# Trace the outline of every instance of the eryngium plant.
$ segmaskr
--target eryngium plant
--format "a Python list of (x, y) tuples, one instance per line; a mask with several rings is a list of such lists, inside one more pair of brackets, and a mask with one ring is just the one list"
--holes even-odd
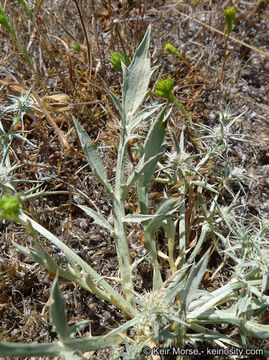
[[(199, 343), (206, 341), (216, 344), (220, 347), (235, 346), (243, 348), (250, 347), (249, 339), (254, 337), (261, 339), (269, 339), (269, 326), (256, 323), (255, 318), (268, 307), (269, 301), (264, 292), (264, 278), (259, 271), (252, 271), (251, 266), (245, 271), (235, 276), (224, 286), (212, 292), (201, 290), (201, 283), (207, 268), (209, 248), (196, 264), (196, 256), (200, 251), (204, 241), (214, 231), (214, 221), (217, 205), (218, 192), (211, 186), (206, 186), (207, 190), (214, 192), (214, 200), (210, 206), (204, 206), (206, 212), (204, 224), (189, 255), (186, 246), (185, 197), (188, 184), (185, 184), (181, 202), (165, 197), (153, 215), (150, 212), (148, 198), (151, 182), (157, 165), (165, 149), (164, 140), (168, 118), (162, 105), (152, 105), (140, 108), (147, 93), (152, 70), (148, 56), (150, 29), (149, 27), (128, 69), (122, 62), (123, 77), (122, 92), (122, 102), (108, 90), (110, 96), (120, 115), (119, 127), (120, 138), (114, 185), (111, 184), (97, 148), (81, 125), (74, 119), (83, 151), (92, 170), (111, 198), (113, 209), (114, 221), (113, 225), (101, 214), (86, 206), (78, 206), (99, 225), (109, 231), (115, 240), (121, 280), (122, 292), (118, 291), (70, 248), (50, 232), (22, 212), (20, 204), (14, 208), (14, 203), (18, 198), (12, 199), (13, 219), (25, 227), (32, 237), (35, 245), (35, 251), (14, 242), (15, 246), (26, 256), (42, 265), (51, 272), (78, 285), (121, 309), (126, 318), (125, 323), (104, 335), (96, 337), (88, 336), (81, 339), (72, 338), (85, 322), (68, 326), (65, 308), (65, 300), (61, 293), (58, 282), (54, 281), (51, 292), (50, 305), (51, 320), (59, 340), (50, 344), (26, 344), (0, 343), (0, 356), (58, 356), (62, 359), (83, 359), (83, 352), (111, 347), (111, 358), (136, 359), (149, 359), (152, 347), (157, 346), (199, 347)], [(145, 245), (148, 252), (147, 257), (153, 271), (152, 290), (146, 292), (142, 288), (140, 293), (134, 291), (132, 270), (135, 265), (130, 260), (126, 222), (141, 222), (145, 236)], [(154, 234), (161, 226), (167, 234), (169, 251), (168, 259), (172, 275), (164, 281), (161, 275), (157, 248)], [(39, 240), (39, 233), (64, 252), (69, 267), (62, 268), (46, 251)], [(129, 141), (137, 138), (140, 143), (140, 159), (132, 172), (126, 177), (127, 155), (127, 148)], [(136, 184), (141, 213), (125, 215), (125, 203), (129, 191)], [(231, 324), (239, 329), (240, 338), (230, 338), (208, 324)], [(146, 122), (150, 125), (144, 142), (135, 129)], [(174, 217), (176, 213), (179, 226), (179, 243), (175, 243), (175, 230)], [(176, 246), (180, 253), (176, 262), (173, 253)], [(5, 215), (5, 208), (11, 208), (4, 203), (0, 214)], [(202, 185), (201, 181), (197, 182), (193, 181), (192, 186)], [(147, 355), (143, 354), (143, 350), (147, 345)], [(125, 344), (125, 350), (116, 346)], [(178, 145), (177, 151), (183, 147)], [(158, 116), (153, 117), (158, 110)]]
[[(16, 179), (16, 170), (21, 166), (18, 164), (11, 164), (10, 155), (10, 151), (12, 151), (12, 145), (14, 138), (21, 141), (32, 147), (36, 147), (36, 145), (27, 139), (24, 135), (25, 134), (29, 133), (29, 131), (19, 130), (15, 130), (15, 126), (22, 121), (24, 114), (30, 114), (34, 112), (33, 107), (34, 103), (30, 96), (31, 88), (27, 93), (23, 93), (19, 96), (15, 96), (13, 95), (9, 96), (13, 103), (6, 107), (0, 104), (0, 148), (1, 152), (0, 167), (0, 196), (2, 197), (8, 194), (15, 194), (18, 188), (18, 185), (24, 183), (36, 183), (37, 181), (25, 179)], [(51, 192), (47, 192), (40, 190), (42, 184), (37, 185), (19, 194), (22, 200), (27, 200), (51, 194)], [(2, 123), (2, 119), (10, 114), (13, 119), (11, 125), (6, 132)], [(4, 86), (0, 88), (0, 95), (4, 87)]]

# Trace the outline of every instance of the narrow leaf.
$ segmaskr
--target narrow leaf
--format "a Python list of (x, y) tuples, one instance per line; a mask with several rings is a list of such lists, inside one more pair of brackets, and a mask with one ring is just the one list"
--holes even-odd
[[(158, 116), (154, 122), (150, 129), (143, 148), (143, 155), (144, 153), (145, 162), (157, 154), (164, 151), (165, 147), (162, 146), (164, 138), (166, 131), (166, 127), (165, 123), (169, 117), (170, 113), (164, 119), (165, 111), (165, 107)], [(152, 163), (150, 167), (147, 168), (142, 176), (140, 177), (139, 186), (145, 187), (147, 192), (150, 185), (150, 181), (157, 165), (158, 159)]]
[(64, 297), (60, 289), (59, 284), (56, 278), (54, 279), (52, 287), (50, 301), (50, 313), (54, 331), (56, 331), (57, 334), (59, 338), (62, 343), (69, 340), (70, 336), (70, 333), (68, 328), (66, 310), (66, 302)]
[(65, 298), (62, 293), (60, 289), (59, 283), (56, 277), (53, 282), (51, 291), (50, 300), (50, 312), (53, 328), (56, 332), (61, 342), (64, 343), (70, 341), (74, 335), (86, 325), (88, 321), (81, 321), (71, 325), (72, 326), (68, 326), (66, 311), (66, 303)]
[(217, 194), (220, 193), (210, 184), (206, 183), (202, 181), (191, 181), (191, 184), (198, 186)]
[(79, 123), (73, 118), (73, 121), (76, 127), (83, 151), (92, 170), (100, 182), (103, 184), (110, 195), (113, 196), (111, 187), (110, 186), (108, 182), (106, 171), (104, 167), (103, 163), (100, 157), (97, 147), (97, 145), (93, 143), (87, 133)]
[(269, 339), (269, 325), (264, 325), (253, 321), (249, 321), (244, 318), (236, 317), (235, 311), (226, 310), (210, 310), (200, 314), (196, 320), (203, 323), (218, 324), (231, 324), (239, 328), (243, 333), (247, 335), (251, 335), (251, 337), (259, 338), (264, 340)]
[(16, 39), (17, 41), (17, 38), (15, 32), (13, 28), (9, 23), (7, 18), (1, 5), (0, 3), (0, 24), (5, 27), (7, 31), (11, 34), (15, 41)]
[(82, 205), (76, 205), (80, 208), (88, 215), (94, 219), (94, 223), (95, 223), (105, 228), (111, 232), (112, 234), (114, 231), (114, 229), (104, 217), (103, 215), (97, 212), (86, 206)]
[(27, 248), (20, 245), (13, 241), (12, 240), (13, 245), (23, 254), (46, 268), (49, 271), (53, 273), (57, 273), (62, 277), (75, 283), (78, 283), (76, 275), (72, 273), (69, 269), (63, 269), (43, 250), (41, 253), (41, 249), (35, 253)]
[(162, 152), (160, 152), (152, 157), (146, 161), (144, 156), (140, 159), (136, 167), (132, 173), (129, 177), (126, 183), (127, 184), (123, 186), (122, 198), (126, 198), (125, 197), (133, 184), (134, 184), (146, 170), (154, 164), (159, 161), (160, 157), (162, 156)]
[(146, 225), (145, 230), (151, 233), (155, 232), (162, 224), (163, 220), (164, 220), (172, 216), (173, 212), (175, 212), (179, 205), (179, 204), (178, 200), (168, 199), (164, 199), (148, 224)]
[(18, 0), (23, 7), (27, 15), (32, 22), (33, 20), (33, 14), (29, 8), (28, 3), (24, 0)]
[(144, 221), (152, 219), (152, 217), (155, 215), (138, 214), (129, 214), (123, 218), (122, 221), (125, 222), (139, 223)]
[(120, 102), (120, 101), (117, 96), (108, 89), (107, 90), (107, 91), (110, 97), (113, 102), (113, 103), (117, 109), (122, 119), (124, 113), (123, 110), (122, 106)]
[(184, 287), (185, 283), (185, 279), (186, 273), (190, 266), (191, 265), (184, 265), (184, 266), (179, 269), (181, 270), (178, 270), (178, 273), (173, 280), (166, 290), (165, 293), (165, 299), (168, 304), (174, 300), (180, 291)]
[(198, 263), (198, 264), (193, 267), (186, 281), (184, 289), (180, 292), (180, 296), (181, 300), (184, 305), (186, 310), (187, 310), (189, 305), (193, 299), (197, 298), (197, 292), (202, 279), (205, 273), (207, 265), (208, 257), (208, 256), (210, 249), (204, 254), (204, 255)]
[(35, 357), (44, 356), (48, 356), (52, 357), (61, 356), (61, 354), (79, 352), (96, 351), (96, 350), (108, 348), (122, 343), (124, 342), (124, 338), (119, 334), (117, 334), (117, 329), (112, 332), (104, 336), (87, 337), (80, 339), (73, 339), (69, 341), (64, 344), (60, 342), (49, 343), (35, 344), (13, 343), (0, 343), (0, 356), (37, 356)]
[(131, 120), (128, 124), (127, 127), (127, 131), (129, 134), (143, 121), (144, 121), (153, 115), (162, 105), (163, 104), (158, 104), (160, 105), (153, 105), (142, 110), (137, 114), (133, 116)]
[(94, 280), (105, 290), (100, 290), (99, 293), (102, 293), (102, 297), (116, 306), (121, 309), (130, 314), (135, 315), (137, 312), (132, 305), (127, 302), (122, 295), (109, 284), (106, 281), (102, 276), (97, 273), (94, 269), (72, 250), (59, 239), (41, 225), (30, 218), (23, 213), (19, 217), (21, 221), (25, 222), (29, 221), (34, 230), (35, 230), (41, 234), (52, 243), (62, 250), (65, 255), (73, 259), (76, 264), (81, 267), (85, 274), (89, 274), (93, 280)]

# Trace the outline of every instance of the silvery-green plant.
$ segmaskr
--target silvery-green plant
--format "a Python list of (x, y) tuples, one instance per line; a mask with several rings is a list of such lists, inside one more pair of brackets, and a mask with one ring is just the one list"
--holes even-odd
[[(28, 113), (30, 114), (34, 113), (33, 109), (34, 101), (30, 98), (31, 88), (25, 93), (23, 93), (19, 96), (10, 95), (9, 97), (12, 101), (12, 104), (8, 106), (1, 106), (0, 111), (0, 147), (1, 151), (0, 172), (0, 194), (3, 195), (7, 193), (10, 194), (15, 194), (19, 184), (26, 183), (37, 183), (33, 180), (23, 179), (16, 179), (16, 170), (21, 166), (18, 164), (11, 165), (10, 155), (10, 151), (12, 148), (12, 143), (15, 138), (27, 144), (32, 147), (36, 147), (37, 146), (22, 135), (29, 133), (29, 131), (23, 130), (15, 130), (15, 126), (22, 121), (24, 114)], [(49, 192), (41, 191), (40, 188), (43, 184), (40, 184), (20, 194), (20, 197), (24, 200), (29, 200), (38, 197), (52, 194)], [(12, 116), (12, 123), (6, 132), (1, 120), (7, 116)], [(0, 88), (0, 94), (1, 92), (4, 87)]]
[[(87, 336), (83, 338), (74, 338), (75, 333), (83, 326), (85, 322), (68, 325), (64, 299), (56, 279), (53, 283), (50, 299), (50, 312), (52, 324), (58, 336), (58, 341), (48, 344), (0, 343), (0, 356), (57, 356), (63, 359), (83, 359), (83, 352), (112, 347), (111, 356), (116, 359), (120, 356), (124, 359), (144, 359), (143, 348), (151, 349), (156, 346), (199, 347), (199, 343), (207, 341), (224, 348), (228, 346), (250, 347), (249, 339), (254, 337), (265, 340), (269, 338), (269, 326), (260, 324), (255, 319), (269, 304), (268, 297), (259, 290), (268, 286), (261, 273), (253, 270), (251, 265), (238, 276), (234, 276), (223, 286), (211, 292), (201, 289), (201, 282), (206, 272), (210, 248), (196, 261), (206, 239), (212, 237), (212, 245), (219, 235), (224, 245), (229, 245), (223, 233), (218, 231), (219, 222), (216, 216), (220, 210), (218, 204), (219, 190), (199, 177), (202, 169), (212, 155), (202, 154), (191, 171), (192, 160), (187, 155), (172, 164), (177, 167), (184, 184), (178, 188), (178, 199), (170, 199), (165, 193), (162, 201), (153, 215), (150, 213), (149, 202), (150, 185), (157, 169), (167, 175), (168, 181), (172, 181), (166, 166), (159, 162), (165, 151), (164, 141), (169, 114), (163, 106), (155, 104), (142, 108), (142, 104), (146, 96), (152, 71), (148, 55), (150, 36), (149, 27), (128, 68), (122, 63), (123, 76), (122, 93), (122, 101), (108, 90), (110, 96), (119, 114), (119, 125), (120, 139), (114, 183), (109, 179), (97, 147), (80, 124), (74, 120), (83, 151), (93, 172), (105, 189), (111, 200), (114, 220), (113, 224), (101, 214), (84, 205), (77, 205), (98, 224), (108, 230), (115, 240), (121, 280), (122, 292), (118, 291), (70, 248), (45, 228), (22, 212), (19, 197), (7, 197), (0, 202), (0, 213), (24, 226), (32, 237), (36, 250), (13, 243), (22, 253), (43, 266), (58, 277), (69, 280), (117, 307), (125, 316), (125, 323), (103, 336)], [(126, 225), (129, 222), (140, 222), (144, 230), (147, 258), (153, 271), (152, 290), (138, 292), (134, 290), (133, 279), (133, 269), (140, 260), (132, 263), (130, 259)], [(203, 221), (195, 242), (189, 250), (187, 246), (188, 227), (186, 216), (186, 196), (194, 188), (204, 189), (212, 194), (212, 200), (208, 207), (200, 189)], [(140, 158), (132, 173), (126, 174), (128, 142), (133, 139), (138, 139)], [(67, 259), (68, 267), (61, 267), (45, 249), (39, 239), (40, 234), (61, 250)], [(125, 204), (129, 191), (136, 185), (140, 209), (140, 213), (125, 215)], [(207, 324), (226, 324), (237, 326), (241, 339), (227, 337)], [(161, 227), (166, 231), (168, 244), (168, 256), (158, 250), (154, 233)], [(160, 270), (159, 255), (170, 264), (171, 275), (164, 282)], [(175, 141), (177, 154), (184, 150), (184, 137), (182, 132), (180, 142)], [(136, 129), (142, 124), (148, 124), (149, 129), (145, 138)], [(185, 181), (185, 176), (198, 175), (197, 179), (193, 178), (189, 181)], [(118, 349), (116, 345), (125, 345), (125, 350)], [(178, 226), (179, 240), (176, 236), (176, 226)]]
[(226, 227), (229, 231), (228, 235), (224, 236), (222, 234), (218, 234), (218, 236), (224, 244), (224, 252), (235, 262), (234, 274), (239, 278), (243, 276), (249, 271), (251, 271), (257, 275), (254, 276), (262, 278), (261, 294), (265, 292), (268, 286), (269, 278), (269, 267), (268, 252), (269, 242), (268, 238), (269, 230), (268, 222), (256, 221), (260, 224), (258, 228), (252, 224), (244, 224), (243, 219), (236, 217), (234, 213), (230, 218), (227, 218), (227, 212), (230, 216), (231, 209), (225, 209), (225, 213), (221, 208), (220, 215), (222, 219), (226, 224)]
[[(14, 245), (26, 255), (45, 266), (46, 268), (62, 277), (72, 281), (113, 304), (124, 311), (127, 317), (134, 318), (135, 322), (127, 323), (123, 330), (139, 321), (135, 317), (138, 313), (132, 299), (134, 297), (133, 290), (132, 266), (130, 258), (126, 229), (126, 222), (147, 222), (147, 227), (145, 231), (148, 235), (147, 244), (153, 251), (149, 258), (153, 260), (154, 281), (155, 287), (161, 286), (160, 270), (157, 266), (156, 248), (154, 238), (149, 239), (149, 234), (153, 235), (163, 220), (171, 216), (177, 206), (177, 201), (165, 199), (154, 216), (147, 214), (138, 214), (133, 217), (125, 216), (125, 201), (130, 189), (139, 179), (141, 191), (144, 203), (144, 210), (148, 214), (147, 197), (151, 178), (157, 163), (162, 155), (164, 147), (160, 148), (165, 134), (165, 125), (167, 121), (164, 108), (152, 123), (147, 137), (141, 148), (141, 158), (133, 172), (125, 180), (125, 171), (128, 141), (139, 136), (134, 131), (140, 123), (150, 119), (154, 113), (160, 109), (160, 104), (141, 109), (141, 105), (146, 95), (150, 78), (152, 74), (148, 52), (150, 36), (150, 27), (141, 44), (137, 50), (134, 59), (128, 68), (122, 64), (123, 70), (123, 84), (122, 89), (123, 93), (122, 104), (114, 94), (109, 91), (111, 98), (120, 114), (120, 133), (121, 133), (114, 188), (110, 183), (107, 177), (106, 171), (98, 152), (97, 146), (90, 139), (87, 133), (75, 119), (74, 122), (77, 129), (83, 150), (94, 174), (104, 186), (112, 200), (114, 219), (113, 228), (104, 216), (85, 206), (79, 207), (93, 218), (95, 222), (111, 232), (115, 239), (121, 277), (123, 295), (117, 292), (107, 281), (70, 249), (57, 238), (37, 223), (22, 213), (19, 217), (18, 222), (24, 225), (31, 234), (35, 242), (36, 252), (32, 251), (17, 244)], [(38, 232), (47, 238), (64, 252), (69, 263), (69, 267), (65, 269), (61, 268), (48, 254), (42, 247), (36, 232)]]
[(213, 127), (202, 124), (203, 125), (197, 124), (196, 126), (205, 134), (200, 138), (203, 140), (206, 147), (210, 146), (213, 149), (220, 154), (228, 149), (231, 142), (235, 142), (246, 141), (240, 133), (234, 134), (232, 130), (233, 125), (241, 118), (244, 112), (235, 117), (231, 112), (228, 105), (225, 110), (219, 112), (219, 124)]
[[(28, 131), (15, 131), (14, 128), (17, 123), (21, 121), (23, 116), (26, 112), (33, 113), (32, 107), (34, 103), (30, 98), (30, 94), (31, 90), (30, 90), (25, 94), (21, 94), (21, 96), (10, 96), (10, 98), (14, 103), (7, 107), (1, 106), (0, 113), (0, 146), (2, 150), (2, 154), (1, 165), (5, 167), (10, 167), (9, 150), (13, 139), (16, 138), (26, 142), (32, 146), (35, 146), (28, 139), (22, 136), (22, 134)], [(9, 128), (7, 132), (5, 132), (4, 128), (1, 121), (5, 116), (10, 113), (14, 113), (13, 121)], [(3, 89), (1, 87), (1, 92)]]

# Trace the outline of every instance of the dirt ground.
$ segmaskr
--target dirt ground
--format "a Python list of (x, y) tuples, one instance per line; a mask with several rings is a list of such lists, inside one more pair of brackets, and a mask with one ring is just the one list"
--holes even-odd
[[(103, 158), (112, 179), (116, 160), (118, 135), (112, 125), (113, 108), (106, 92), (108, 86), (115, 94), (120, 94), (121, 75), (112, 70), (108, 60), (110, 51), (121, 48), (131, 56), (142, 38), (148, 25), (152, 23), (152, 32), (150, 50), (152, 66), (158, 66), (152, 78), (151, 87), (160, 76), (175, 78), (175, 96), (191, 114), (194, 122), (211, 125), (216, 123), (219, 111), (225, 108), (228, 103), (235, 116), (244, 112), (239, 125), (241, 134), (249, 141), (237, 144), (234, 148), (240, 163), (252, 178), (244, 184), (246, 193), (240, 200), (245, 206), (245, 216), (251, 219), (254, 215), (264, 220), (269, 219), (269, 56), (268, 31), (269, 6), (267, 0), (247, 1), (236, 0), (232, 1), (176, 1), (146, 0), (122, 2), (112, 1), (96, 1), (94, 10), (89, 2), (82, 0), (83, 12), (89, 31), (89, 40), (92, 62), (87, 58), (87, 47), (81, 21), (74, 1), (51, 0), (42, 4), (38, 20), (44, 36), (29, 30), (25, 16), (17, 2), (8, 3), (6, 9), (13, 21), (14, 27), (20, 34), (20, 41), (28, 46), (38, 72), (48, 91), (47, 95), (16, 50), (4, 28), (0, 28), (0, 41), (2, 52), (0, 58), (0, 79), (6, 86), (1, 95), (1, 104), (9, 105), (9, 94), (19, 94), (13, 79), (27, 88), (32, 86), (46, 103), (51, 114), (76, 152), (68, 153), (45, 117), (42, 108), (33, 115), (24, 115), (24, 128), (31, 131), (28, 138), (37, 145), (34, 149), (16, 140), (12, 146), (12, 160), (22, 165), (16, 174), (17, 178), (41, 181), (46, 191), (58, 191), (57, 195), (33, 200), (24, 204), (24, 211), (60, 238), (102, 275), (118, 276), (118, 267), (114, 243), (109, 234), (91, 221), (75, 204), (93, 205), (107, 216), (111, 215), (111, 205), (106, 194), (87, 166), (72, 124), (71, 114), (77, 118), (93, 139), (98, 139)], [(0, 341), (49, 342), (56, 340), (56, 336), (51, 327), (48, 310), (49, 293), (54, 276), (18, 252), (10, 242), (14, 240), (22, 245), (32, 246), (30, 238), (24, 229), (8, 221), (0, 221), (0, 260)], [(62, 281), (61, 288), (67, 298), (68, 317), (71, 322), (90, 318), (90, 323), (81, 334), (101, 335), (122, 321), (122, 314), (110, 305), (67, 281)], [(222, 10), (232, 4), (236, 6), (236, 19), (227, 50), (228, 58), (223, 71), (225, 18)], [(135, 286), (137, 290), (150, 286), (150, 272), (147, 265), (142, 263), (136, 274)], [(133, 259), (142, 254), (140, 233), (134, 233), (130, 238)], [(176, 111), (172, 114), (174, 130), (179, 134), (181, 129), (187, 126), (184, 116)], [(163, 50), (168, 42), (182, 52), (186, 61), (181, 61)], [(92, 354), (85, 354), (91, 359), (111, 359), (109, 349)], [(65, 265), (63, 254), (55, 247), (48, 245), (49, 250), (60, 264)], [(66, 48), (75, 40), (82, 45), (82, 53), (69, 53)], [(130, 199), (129, 204), (130, 211), (136, 211), (137, 205), (135, 199)], [(56, 94), (64, 94), (69, 97), (59, 99), (47, 97)], [(20, 185), (20, 191), (26, 190), (30, 185)], [(263, 321), (268, 324), (268, 312)], [(4, 126), (11, 125), (8, 118)]]

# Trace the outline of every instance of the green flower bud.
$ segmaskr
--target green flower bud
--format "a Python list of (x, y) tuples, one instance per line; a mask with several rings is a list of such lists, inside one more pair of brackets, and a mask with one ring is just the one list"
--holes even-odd
[(184, 59), (183, 58), (182, 52), (178, 52), (176, 48), (170, 43), (167, 43), (164, 49), (169, 53), (180, 58), (180, 59)]
[(73, 52), (80, 52), (82, 50), (80, 44), (75, 41), (71, 44), (71, 46), (70, 50)]
[(5, 195), (0, 201), (0, 217), (4, 219), (7, 219), (17, 221), (18, 217), (20, 213), (20, 210), (22, 207), (21, 201), (18, 193), (16, 193), (13, 197), (8, 194)]
[(109, 60), (113, 68), (117, 71), (122, 72), (122, 67), (121, 63), (122, 61), (127, 68), (128, 68), (129, 64), (130, 66), (130, 61), (128, 56), (120, 50), (121, 51), (115, 52), (111, 52), (111, 56)]
[(155, 85), (155, 95), (165, 98), (172, 102), (174, 101), (174, 97), (172, 93), (173, 83), (174, 85), (174, 79), (173, 79), (169, 77), (165, 80), (164, 80), (161, 78), (159, 78), (159, 79)]
[(227, 6), (227, 8), (223, 10), (226, 19), (227, 33), (229, 35), (231, 31), (234, 27), (234, 22), (236, 14), (236, 11), (234, 6), (230, 7), (231, 6)]

